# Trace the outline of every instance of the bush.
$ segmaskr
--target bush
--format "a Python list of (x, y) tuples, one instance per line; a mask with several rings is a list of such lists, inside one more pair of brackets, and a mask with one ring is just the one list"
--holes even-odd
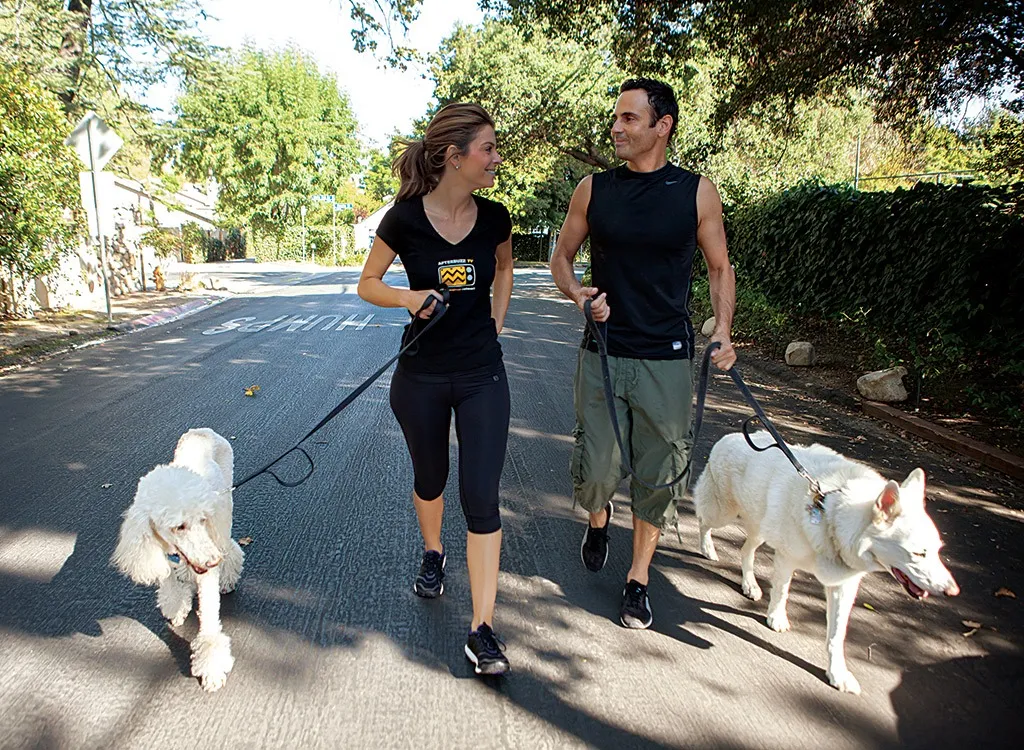
[[(757, 291), (767, 307), (796, 317), (809, 316), (853, 324), (895, 363), (904, 362), (920, 378), (950, 382), (970, 381), (973, 402), (987, 407), (1016, 410), (1017, 419), (1023, 419), (1021, 377), (1024, 372), (1024, 307), (1018, 302), (1024, 290), (1024, 186), (997, 187), (921, 185), (888, 193), (862, 193), (845, 186), (804, 184), (729, 213), (727, 222), (731, 255), (736, 265), (739, 288), (748, 294)], [(740, 307), (738, 320), (749, 314)]]

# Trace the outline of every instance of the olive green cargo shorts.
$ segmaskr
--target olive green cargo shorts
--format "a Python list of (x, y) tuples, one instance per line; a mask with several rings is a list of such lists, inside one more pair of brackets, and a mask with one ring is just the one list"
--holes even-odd
[[(685, 469), (692, 446), (691, 427), (692, 403), (692, 360), (645, 360), (608, 356), (616, 412), (624, 446), (630, 453), (630, 461), (638, 475), (650, 484), (663, 484), (676, 478)], [(574, 500), (590, 513), (603, 509), (627, 474), (623, 466), (605, 399), (599, 354), (580, 348), (574, 384), (574, 401), (576, 418), (575, 441), (570, 470), (574, 486)], [(662, 529), (674, 520), (677, 505), (684, 495), (687, 479), (670, 488), (651, 491), (632, 478), (630, 489), (633, 516)]]

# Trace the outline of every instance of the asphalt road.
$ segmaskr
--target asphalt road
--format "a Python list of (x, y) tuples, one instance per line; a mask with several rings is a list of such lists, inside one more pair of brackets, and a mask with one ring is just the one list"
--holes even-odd
[[(503, 680), (475, 678), (462, 653), (470, 612), (456, 471), (449, 481), (444, 538), (450, 554), (445, 594), (439, 601), (420, 601), (410, 590), (422, 547), (410, 501), (411, 469), (387, 400), (388, 374), (312, 441), (317, 472), (299, 488), (285, 489), (263, 476), (235, 493), (235, 537), (252, 536), (239, 589), (224, 599), (222, 616), (237, 662), (224, 690), (207, 695), (189, 675), (189, 640), (196, 631), (195, 617), (172, 629), (156, 611), (154, 591), (133, 586), (107, 564), (139, 476), (169, 458), (181, 432), (205, 425), (232, 439), (239, 478), (289, 447), (395, 350), (407, 313), (368, 307), (353, 293), (357, 272), (269, 274), (240, 270), (250, 292), (170, 324), (133, 333), (0, 378), (0, 748), (300, 747), (601, 747), (814, 748), (1000, 746), (1023, 736), (1022, 601), (992, 594), (1003, 585), (1024, 598), (1022, 487), (808, 397), (793, 383), (780, 382), (740, 358), (749, 383), (792, 441), (822, 441), (900, 479), (917, 464), (929, 471), (932, 514), (946, 538), (946, 559), (965, 591), (958, 600), (912, 602), (890, 578), (867, 578), (851, 621), (846, 657), (864, 692), (842, 696), (824, 681), (824, 600), (814, 579), (798, 573), (789, 608), (794, 631), (777, 635), (764, 625), (764, 607), (740, 596), (738, 534), (721, 533), (718, 564), (700, 558), (692, 514), (663, 536), (650, 581), (655, 627), (642, 633), (619, 628), (615, 618), (630, 551), (627, 511), (616, 515), (607, 567), (595, 576), (578, 561), (584, 516), (573, 510), (567, 468), (572, 442), (571, 380), (582, 317), (554, 294), (545, 270), (517, 272), (515, 295), (502, 340), (512, 393), (512, 428), (501, 488), (505, 534), (496, 628), (506, 641), (514, 672)], [(737, 428), (746, 412), (725, 379), (716, 377), (698, 467), (714, 439)], [(767, 577), (769, 552), (761, 550), (757, 572)], [(984, 624), (968, 638), (963, 619)]]

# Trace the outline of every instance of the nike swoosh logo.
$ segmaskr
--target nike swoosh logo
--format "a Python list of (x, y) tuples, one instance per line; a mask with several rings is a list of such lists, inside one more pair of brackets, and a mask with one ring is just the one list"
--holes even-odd
[(675, 181), (666, 181), (665, 184), (667, 185), (671, 185), (676, 184), (680, 181), (677, 180), (673, 180)]

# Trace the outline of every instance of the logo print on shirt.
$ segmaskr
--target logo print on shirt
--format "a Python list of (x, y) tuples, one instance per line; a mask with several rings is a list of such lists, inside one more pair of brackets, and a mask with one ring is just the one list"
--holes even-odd
[(452, 291), (467, 291), (475, 289), (475, 269), (471, 259), (456, 259), (441, 262), (438, 267), (439, 282), (445, 285)]

